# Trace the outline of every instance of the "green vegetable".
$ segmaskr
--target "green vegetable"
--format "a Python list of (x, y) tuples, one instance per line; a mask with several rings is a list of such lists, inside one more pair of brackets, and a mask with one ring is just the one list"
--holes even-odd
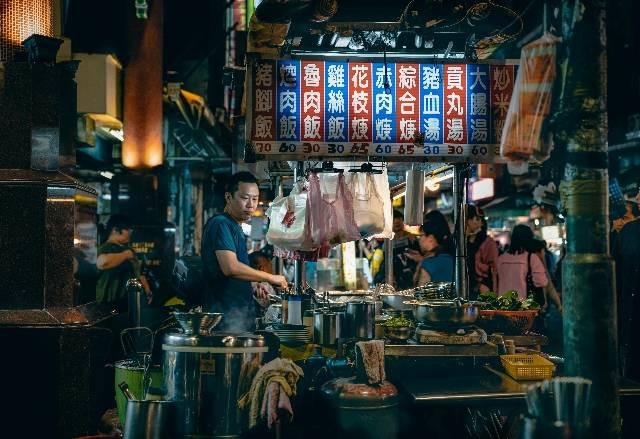
[(394, 328), (409, 327), (413, 327), (413, 322), (410, 320), (403, 317), (393, 317), (385, 322), (384, 325), (387, 327)]
[(478, 301), (487, 303), (481, 308), (491, 310), (500, 310), (515, 311), (536, 309), (540, 309), (540, 305), (530, 296), (521, 301), (516, 291), (508, 291), (503, 295), (498, 297), (495, 292), (489, 292), (479, 293)]

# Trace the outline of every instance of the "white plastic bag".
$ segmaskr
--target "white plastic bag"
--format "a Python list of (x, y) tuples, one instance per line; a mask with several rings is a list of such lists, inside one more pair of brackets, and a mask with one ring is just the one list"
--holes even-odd
[(278, 197), (273, 201), (266, 214), (270, 219), (269, 228), (266, 237), (267, 241), (271, 244), (289, 250), (294, 250), (309, 251), (314, 249), (310, 239), (310, 233), (308, 217), (308, 193), (303, 182), (296, 182), (289, 195), (285, 197)]
[(376, 189), (383, 202), (384, 226), (382, 233), (373, 236), (373, 238), (394, 239), (393, 224), (393, 211), (389, 183), (386, 166), (383, 170), (382, 174), (373, 174)]
[(353, 202), (354, 217), (361, 236), (365, 238), (384, 232), (385, 221), (384, 208), (384, 204), (377, 190), (374, 174), (364, 173), (351, 173), (347, 179), (347, 184), (352, 195)]

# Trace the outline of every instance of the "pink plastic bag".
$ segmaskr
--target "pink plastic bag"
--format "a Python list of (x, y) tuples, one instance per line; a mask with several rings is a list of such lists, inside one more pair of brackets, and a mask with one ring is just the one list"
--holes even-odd
[[(361, 239), (354, 215), (352, 196), (346, 185), (343, 174), (337, 174), (337, 182), (335, 174), (321, 174), (322, 180), (317, 173), (310, 173), (309, 178), (309, 188), (308, 197), (311, 238), (315, 248), (324, 245), (333, 245)], [(326, 189), (335, 183), (335, 191)]]

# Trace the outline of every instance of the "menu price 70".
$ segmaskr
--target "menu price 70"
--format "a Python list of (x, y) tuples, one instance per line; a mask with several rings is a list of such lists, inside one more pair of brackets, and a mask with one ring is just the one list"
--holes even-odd
[(338, 143), (316, 142), (275, 142), (253, 142), (256, 153), (267, 156), (272, 155), (280, 155), (304, 157), (323, 156), (349, 157), (358, 156), (405, 157), (425, 158), (435, 160), (441, 157), (444, 162), (448, 159), (454, 159), (458, 161), (483, 162), (487, 163), (500, 161), (499, 145), (445, 144), (430, 144), (418, 145), (412, 144), (364, 143), (342, 142)]

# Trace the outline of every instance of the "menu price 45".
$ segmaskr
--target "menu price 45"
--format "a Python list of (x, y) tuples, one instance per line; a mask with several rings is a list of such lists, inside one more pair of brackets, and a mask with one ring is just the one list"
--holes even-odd
[(500, 161), (499, 145), (479, 145), (441, 144), (429, 145), (374, 143), (358, 143), (346, 142), (336, 143), (314, 142), (253, 142), (257, 154), (265, 155), (296, 156), (301, 158), (305, 156), (342, 156), (346, 157), (359, 156), (408, 157), (425, 158), (435, 160), (440, 158), (444, 161), (454, 159), (458, 161), (483, 162), (487, 163)]

